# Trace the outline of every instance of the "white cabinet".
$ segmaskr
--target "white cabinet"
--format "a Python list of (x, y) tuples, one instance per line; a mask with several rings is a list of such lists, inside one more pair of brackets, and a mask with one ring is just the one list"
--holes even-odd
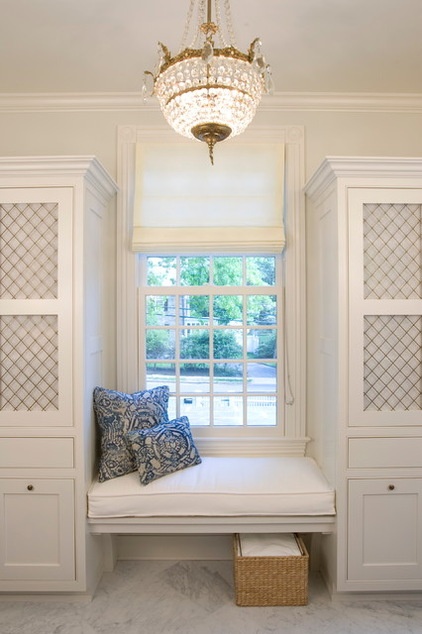
[(74, 484), (73, 480), (40, 479), (16, 479), (0, 479), (0, 578), (8, 581), (10, 589), (21, 587), (23, 578), (27, 581), (26, 588), (34, 590), (42, 590), (40, 583), (47, 581), (74, 581), (75, 577)]
[(308, 336), (308, 432), (312, 439), (310, 450), (335, 486), (337, 493), (337, 532), (322, 542), (323, 571), (332, 592), (359, 591), (413, 591), (422, 589), (422, 306), (422, 159), (327, 158), (307, 184)]
[(422, 554), (420, 533), (422, 524), (422, 479), (391, 478), (387, 479), (349, 479), (348, 532), (348, 562), (347, 579), (354, 582), (359, 582), (362, 589), (371, 589), (374, 584), (369, 582), (376, 582), (377, 587), (389, 589), (393, 582), (396, 589), (414, 587), (419, 589), (422, 576)]
[(0, 592), (90, 592), (101, 571), (101, 551), (86, 532), (86, 491), (95, 472), (95, 435), (92, 408), (92, 392), (95, 385), (103, 383), (108, 334), (112, 320), (109, 314), (112, 294), (106, 262), (112, 258), (107, 230), (112, 228), (107, 208), (116, 189), (112, 180), (94, 157), (30, 157), (26, 158), (0, 158)]

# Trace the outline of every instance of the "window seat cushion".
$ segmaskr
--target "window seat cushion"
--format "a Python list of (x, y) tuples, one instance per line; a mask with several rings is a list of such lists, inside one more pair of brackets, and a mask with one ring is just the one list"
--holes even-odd
[(145, 486), (140, 484), (138, 473), (132, 473), (104, 482), (94, 482), (88, 493), (88, 517), (95, 519), (119, 518), (179, 517), (304, 516), (335, 515), (335, 493), (313, 459), (304, 457), (203, 457), (201, 464), (163, 477)]

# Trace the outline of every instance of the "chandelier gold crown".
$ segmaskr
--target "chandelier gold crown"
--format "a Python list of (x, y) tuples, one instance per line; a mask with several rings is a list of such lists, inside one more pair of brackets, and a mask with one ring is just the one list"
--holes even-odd
[[(213, 165), (213, 152), (215, 144), (243, 132), (252, 120), (263, 93), (271, 93), (273, 89), (271, 71), (262, 53), (262, 45), (259, 38), (254, 39), (246, 53), (242, 53), (235, 44), (229, 0), (224, 0), (225, 30), (223, 26), (220, 0), (214, 0), (215, 22), (212, 21), (212, 0), (191, 0), (180, 50), (174, 57), (163, 43), (159, 43), (159, 58), (155, 72), (145, 71), (144, 76), (143, 95), (156, 95), (165, 119), (178, 134), (207, 143), (211, 162)], [(192, 43), (187, 47), (186, 42), (191, 30), (195, 5), (197, 5), (198, 22)]]

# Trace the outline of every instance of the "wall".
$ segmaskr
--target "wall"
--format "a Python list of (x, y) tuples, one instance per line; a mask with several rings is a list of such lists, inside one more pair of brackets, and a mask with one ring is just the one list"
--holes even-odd
[[(257, 113), (253, 126), (290, 125), (303, 125), (305, 129), (306, 155), (306, 176), (310, 176), (326, 155), (422, 156), (422, 117), (420, 112), (361, 112), (293, 111), (283, 110), (271, 112), (266, 109)], [(116, 142), (118, 125), (151, 125), (166, 126), (160, 112), (142, 111), (142, 101), (138, 110), (69, 112), (59, 110), (51, 112), (2, 112), (0, 99), (0, 155), (75, 154), (95, 154), (114, 178), (116, 175)]]

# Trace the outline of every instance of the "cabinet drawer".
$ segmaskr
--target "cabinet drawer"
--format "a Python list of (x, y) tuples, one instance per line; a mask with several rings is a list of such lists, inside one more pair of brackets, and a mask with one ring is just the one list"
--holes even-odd
[(26, 437), (18, 438), (3, 438), (0, 438), (0, 468), (73, 468), (74, 464), (74, 455), (73, 438), (30, 438)]
[(422, 446), (422, 437), (405, 438), (401, 437), (391, 437), (387, 438), (349, 438), (349, 468), (413, 468), (421, 466)]

